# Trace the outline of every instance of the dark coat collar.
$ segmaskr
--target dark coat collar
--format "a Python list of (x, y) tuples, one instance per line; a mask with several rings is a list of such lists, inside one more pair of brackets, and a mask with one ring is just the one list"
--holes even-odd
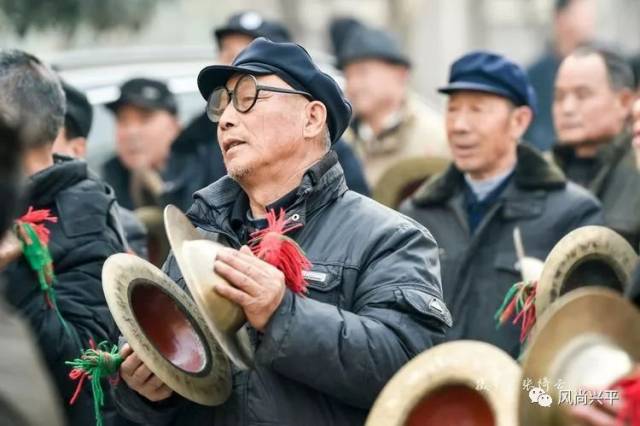
[(73, 159), (65, 156), (53, 154), (54, 163), (52, 166), (41, 171), (30, 177), (27, 184), (27, 191), (30, 204), (40, 206), (45, 206), (51, 204), (60, 192), (88, 178), (89, 174), (87, 165), (85, 161)]
[[(316, 210), (344, 194), (347, 190), (344, 174), (334, 151), (330, 151), (325, 157), (305, 172), (301, 184), (297, 189), (295, 198), (286, 213), (289, 218), (296, 215), (296, 222), (304, 225), (307, 217)], [(246, 196), (239, 184), (229, 177), (226, 176), (194, 194), (195, 201), (187, 214), (195, 225), (212, 232), (223, 232), (229, 235), (234, 235), (235, 231), (231, 224), (231, 216), (238, 199)]]
[[(620, 160), (631, 147), (632, 132), (629, 128), (625, 128), (625, 130), (605, 144), (597, 151), (595, 159), (600, 167), (616, 163)], [(575, 157), (575, 152), (573, 147), (568, 145), (556, 144), (553, 149), (553, 154), (555, 162), (562, 168)]]
[[(558, 167), (545, 159), (539, 151), (521, 143), (517, 148), (517, 161), (512, 181), (517, 188), (525, 190), (549, 190), (565, 188), (566, 178)], [(420, 187), (412, 198), (413, 204), (419, 207), (441, 203), (449, 199), (461, 190), (464, 184), (464, 174), (452, 163), (447, 170), (441, 174), (433, 177)]]

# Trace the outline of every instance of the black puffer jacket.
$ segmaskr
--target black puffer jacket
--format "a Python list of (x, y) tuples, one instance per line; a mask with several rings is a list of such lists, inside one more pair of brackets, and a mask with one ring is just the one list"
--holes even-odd
[[(434, 335), (440, 335), (452, 319), (442, 301), (436, 243), (428, 231), (410, 219), (346, 188), (343, 172), (333, 151), (306, 173), (287, 215), (304, 226), (290, 235), (297, 241), (313, 264), (314, 278), (309, 277), (309, 297), (301, 298), (288, 292), (267, 327), (256, 349), (256, 369), (234, 373), (232, 395), (228, 401), (217, 408), (203, 407), (176, 397), (159, 405), (150, 403), (121, 383), (116, 387), (116, 403), (132, 420), (153, 425), (243, 426), (362, 425), (369, 409), (382, 387), (398, 369), (415, 355), (432, 346)], [(246, 196), (231, 178), (224, 178), (195, 194), (197, 199), (188, 214), (192, 222), (207, 234), (236, 247), (247, 241), (246, 230), (233, 212), (238, 200)], [(170, 256), (165, 268), (173, 279), (184, 285), (175, 261)]]
[(86, 386), (82, 395), (76, 405), (69, 407), (67, 403), (72, 395), (75, 385), (68, 377), (70, 368), (64, 363), (79, 356), (79, 344), (87, 348), (90, 337), (96, 342), (117, 339), (117, 331), (105, 301), (101, 284), (101, 272), (104, 261), (111, 255), (123, 251), (123, 240), (112, 209), (115, 199), (110, 188), (90, 176), (85, 162), (57, 156), (54, 165), (32, 176), (28, 183), (28, 205), (38, 209), (49, 209), (58, 219), (58, 223), (46, 223), (50, 233), (49, 248), (52, 256), (56, 279), (55, 288), (59, 310), (70, 328), (66, 331), (54, 312), (47, 307), (36, 276), (23, 257), (8, 266), (4, 273), (7, 301), (28, 320), (56, 386), (60, 400), (64, 401), (69, 424), (85, 426), (95, 424), (90, 386)]

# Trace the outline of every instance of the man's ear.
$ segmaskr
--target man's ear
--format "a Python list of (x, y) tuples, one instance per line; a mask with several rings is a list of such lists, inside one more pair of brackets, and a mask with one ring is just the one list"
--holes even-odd
[(68, 142), (73, 152), (74, 158), (85, 159), (86, 157), (86, 150), (87, 142), (86, 138), (82, 137), (76, 137)]
[(533, 119), (533, 114), (532, 109), (527, 106), (515, 107), (511, 114), (511, 135), (514, 139), (519, 140), (523, 136), (530, 125)]
[(631, 109), (635, 99), (635, 93), (629, 89), (622, 89), (617, 95), (617, 99), (621, 107), (626, 113), (628, 116), (631, 112)]
[(303, 137), (306, 139), (315, 139), (321, 134), (325, 125), (327, 117), (327, 111), (325, 105), (318, 101), (313, 101), (306, 104), (305, 109), (305, 121), (303, 131)]

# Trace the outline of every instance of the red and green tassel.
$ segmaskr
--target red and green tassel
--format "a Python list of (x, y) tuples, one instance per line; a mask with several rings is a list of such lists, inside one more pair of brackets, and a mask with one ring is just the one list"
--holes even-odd
[(96, 347), (92, 339), (90, 342), (90, 348), (83, 351), (80, 357), (72, 361), (67, 361), (66, 364), (74, 367), (69, 374), (70, 379), (78, 382), (74, 393), (69, 403), (71, 406), (75, 403), (87, 378), (91, 381), (93, 399), (96, 422), (96, 426), (102, 426), (103, 422), (102, 413), (102, 408), (104, 404), (104, 392), (102, 388), (102, 379), (109, 378), (112, 383), (118, 379), (116, 375), (123, 360), (119, 354), (117, 345), (109, 345), (106, 341), (99, 343)]
[(502, 304), (493, 318), (498, 322), (497, 327), (500, 327), (513, 317), (512, 324), (516, 325), (521, 322), (520, 343), (524, 343), (530, 331), (536, 323), (536, 312), (535, 301), (536, 297), (537, 281), (531, 281), (527, 282), (520, 282), (515, 284), (510, 288), (505, 297)]
[(302, 294), (306, 293), (307, 284), (303, 276), (303, 271), (311, 269), (311, 264), (298, 244), (292, 239), (284, 235), (289, 232), (302, 226), (301, 224), (291, 224), (286, 218), (285, 212), (282, 208), (278, 216), (272, 209), (267, 213), (266, 217), (268, 224), (266, 228), (252, 233), (249, 245), (252, 251), (256, 256), (279, 269), (284, 274), (287, 287), (293, 292), (297, 294)]
[(49, 237), (50, 231), (45, 227), (45, 222), (57, 223), (57, 218), (51, 215), (49, 210), (35, 210), (30, 206), (27, 213), (18, 219), (15, 226), (17, 236), (21, 243), (22, 251), (30, 267), (36, 273), (40, 287), (43, 292), (47, 304), (51, 309), (55, 308), (55, 296), (53, 288), (55, 278), (52, 259), (48, 247)]
[(50, 232), (46, 226), (46, 222), (56, 223), (58, 219), (47, 209), (35, 210), (30, 206), (27, 213), (15, 221), (15, 232), (21, 243), (22, 252), (30, 267), (36, 274), (40, 288), (43, 293), (46, 304), (50, 309), (54, 310), (57, 316), (67, 333), (72, 334), (57, 307), (54, 285), (56, 280), (52, 258), (48, 246), (50, 236)]

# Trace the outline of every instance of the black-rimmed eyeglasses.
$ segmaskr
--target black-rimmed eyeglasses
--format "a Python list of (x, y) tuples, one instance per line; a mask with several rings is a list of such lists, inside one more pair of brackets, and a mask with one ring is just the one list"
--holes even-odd
[(259, 97), (260, 91), (267, 91), (280, 93), (301, 95), (313, 101), (313, 97), (308, 92), (269, 86), (259, 85), (255, 77), (246, 73), (237, 82), (232, 91), (223, 86), (214, 89), (208, 100), (206, 112), (209, 119), (214, 123), (218, 122), (220, 118), (231, 101), (235, 109), (241, 113), (246, 113), (252, 109), (256, 103)]

